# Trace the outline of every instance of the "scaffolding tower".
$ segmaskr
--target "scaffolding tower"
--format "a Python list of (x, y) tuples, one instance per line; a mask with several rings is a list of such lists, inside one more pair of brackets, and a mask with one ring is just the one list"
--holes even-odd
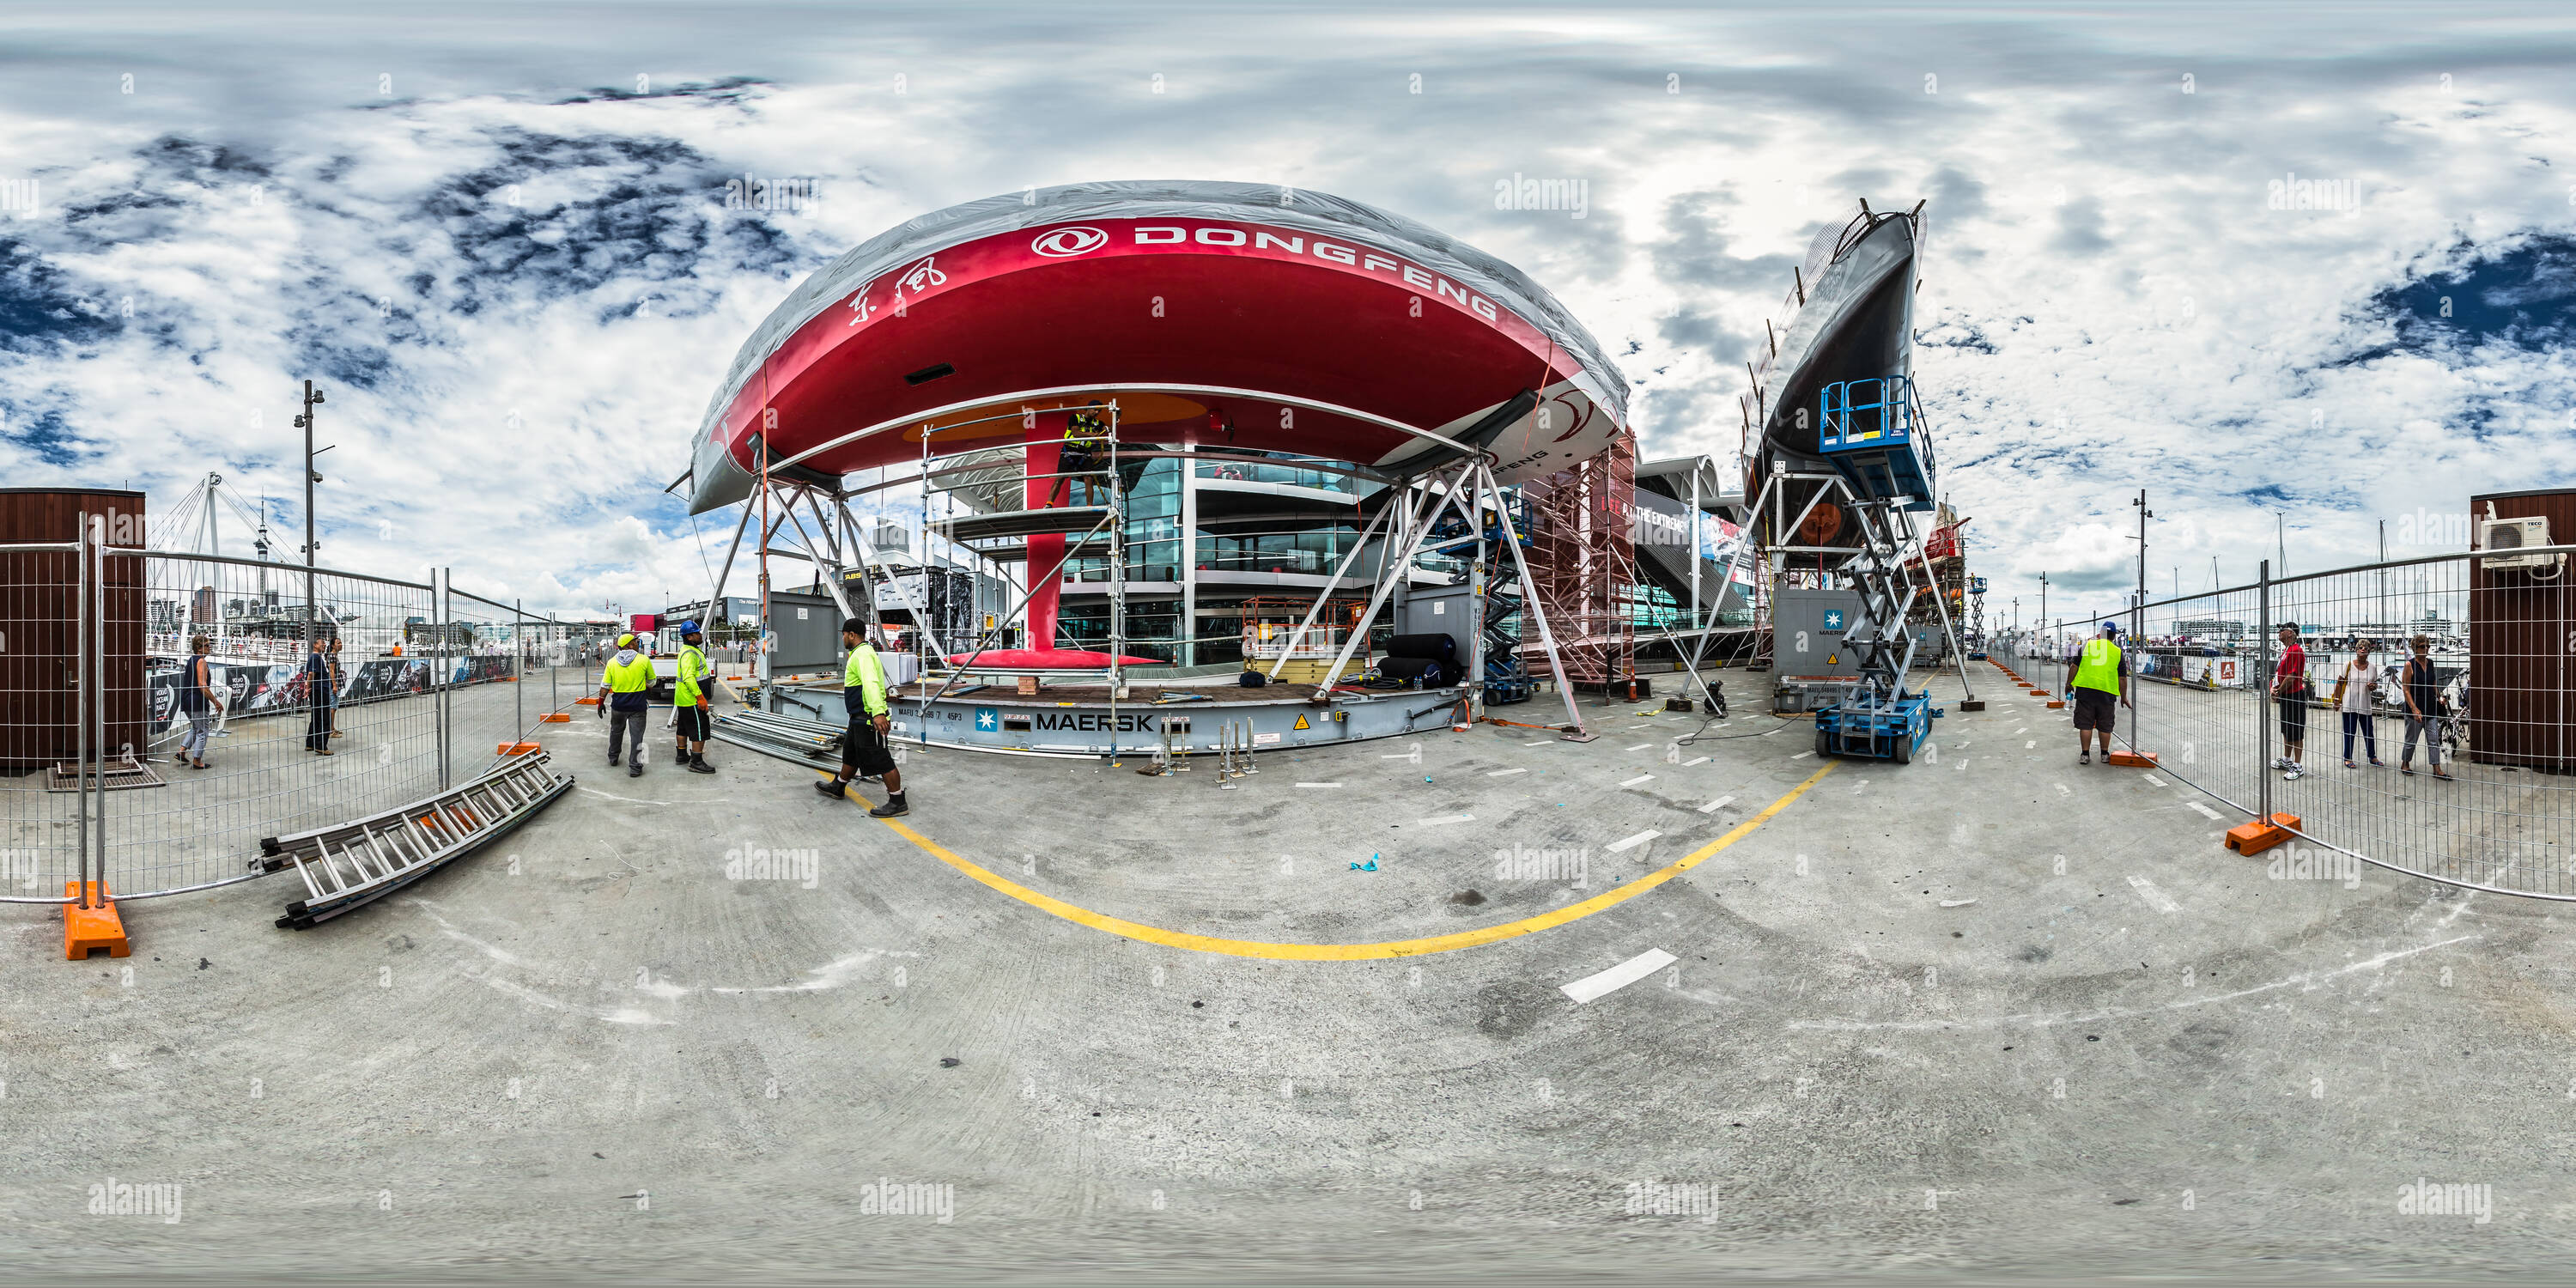
[(1633, 437), (1623, 431), (1603, 453), (1522, 487), (1530, 505), (1529, 567), (1541, 610), (1562, 633), (1555, 642), (1568, 680), (1578, 686), (1606, 685), (1633, 678), (1637, 600), (1633, 532), (1635, 449)]

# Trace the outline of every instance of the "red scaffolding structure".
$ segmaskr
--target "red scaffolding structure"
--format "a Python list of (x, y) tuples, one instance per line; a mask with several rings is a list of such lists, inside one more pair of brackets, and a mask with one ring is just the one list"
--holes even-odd
[[(1636, 577), (1633, 531), (1635, 453), (1633, 437), (1622, 432), (1605, 451), (1567, 469), (1522, 486), (1531, 506), (1528, 563), (1535, 589), (1554, 632), (1568, 682), (1582, 687), (1633, 678)], [(1525, 655), (1538, 652), (1534, 645), (1524, 644)]]

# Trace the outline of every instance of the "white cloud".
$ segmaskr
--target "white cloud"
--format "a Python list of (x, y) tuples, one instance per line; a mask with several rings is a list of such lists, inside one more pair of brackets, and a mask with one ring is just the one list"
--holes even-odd
[[(432, 31), (336, 11), (308, 37), (177, 14), (151, 39), (50, 29), (12, 33), (29, 90), (0, 112), (10, 171), (43, 179), (45, 210), (0, 223), (0, 404), (9, 414), (0, 460), (16, 482), (137, 480), (164, 504), (210, 467), (252, 492), (295, 497), (291, 395), (307, 375), (325, 382), (325, 561), (396, 574), (452, 562), (461, 586), (559, 609), (698, 593), (723, 515), (691, 525), (658, 490), (684, 467), (687, 437), (743, 335), (806, 272), (887, 225), (974, 196), (1084, 178), (1209, 177), (1292, 183), (1383, 204), (1512, 259), (1557, 293), (1641, 382), (1636, 421), (1650, 452), (1735, 451), (1742, 368), (1812, 231), (1865, 196), (1882, 207), (1935, 195), (1918, 359), (1954, 502), (1976, 516), (1977, 560), (2002, 595), (2118, 571), (2128, 499), (2145, 486), (2159, 515), (2149, 567), (2249, 577), (2283, 507), (2301, 567), (2366, 558), (2375, 519), (2576, 473), (2576, 373), (2561, 349), (2408, 343), (2369, 304), (2389, 288), (2569, 223), (2567, 36), (2545, 25), (2235, 13), (2221, 33), (2153, 8), (2039, 21), (2001, 11), (1942, 22), (1628, 11), (1571, 21), (1469, 10), (1025, 14), (957, 42), (949, 9), (887, 10), (840, 29), (799, 8), (740, 8), (722, 25), (646, 8), (605, 32), (582, 11), (517, 6), (506, 24)], [(1492, 179), (1518, 171), (1590, 179), (1595, 209), (1582, 221), (1491, 209)], [(740, 174), (819, 179), (821, 207), (782, 217), (723, 212), (720, 184)], [(2265, 185), (2289, 174), (2353, 183), (2353, 213), (2269, 210)], [(775, 83), (664, 97), (620, 97), (640, 71), (657, 89), (747, 75)], [(328, 45), (329, 77), (279, 77), (277, 66)], [(138, 94), (114, 92), (119, 58), (135, 65)]]

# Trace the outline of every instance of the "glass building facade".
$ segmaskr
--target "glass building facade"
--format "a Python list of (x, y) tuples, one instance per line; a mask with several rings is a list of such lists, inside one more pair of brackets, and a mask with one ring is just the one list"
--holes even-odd
[[(1290, 455), (1229, 450), (1226, 457), (1263, 456), (1264, 461), (1153, 458), (1130, 478), (1126, 538), (1127, 652), (1186, 666), (1210, 666), (1240, 661), (1241, 602), (1254, 596), (1313, 595), (1350, 551), (1365, 520), (1358, 505), (1382, 486), (1334, 468), (1344, 463)], [(1110, 558), (1106, 551), (1078, 555), (1065, 564), (1060, 631), (1070, 647), (1108, 647)]]

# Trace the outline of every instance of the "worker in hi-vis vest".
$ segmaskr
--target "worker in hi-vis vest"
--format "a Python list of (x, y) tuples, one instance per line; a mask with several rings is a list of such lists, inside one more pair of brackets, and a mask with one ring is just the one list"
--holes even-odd
[(629, 777), (643, 775), (643, 746), (648, 715), (647, 691), (654, 680), (651, 658), (638, 650), (636, 637), (632, 633), (618, 636), (618, 648), (605, 665), (598, 697), (602, 717), (611, 719), (608, 762), (612, 767), (620, 764), (621, 746), (628, 747)]
[(675, 719), (678, 742), (675, 753), (680, 764), (691, 772), (709, 774), (716, 772), (704, 759), (704, 744), (709, 735), (712, 701), (705, 688), (713, 671), (702, 650), (704, 637), (695, 619), (683, 623), (679, 630), (683, 645), (678, 655), (675, 684)]
[(2117, 625), (2105, 620), (2096, 637), (2085, 641), (2078, 652), (2069, 689), (2074, 701), (2073, 720), (2079, 735), (2079, 764), (2090, 764), (2093, 735), (2098, 731), (2105, 765), (2109, 763), (2112, 736), (2117, 720), (2116, 706), (2130, 706), (2128, 669), (2124, 652), (2116, 642)]
[(902, 778), (885, 740), (891, 724), (885, 672), (863, 619), (855, 617), (845, 620), (841, 631), (842, 643), (850, 652), (845, 666), (844, 697), (848, 721), (842, 747), (842, 763), (836, 777), (816, 783), (817, 790), (833, 799), (846, 799), (845, 788), (854, 775), (883, 783), (889, 795), (885, 804), (870, 810), (871, 817), (892, 818), (908, 813)]

